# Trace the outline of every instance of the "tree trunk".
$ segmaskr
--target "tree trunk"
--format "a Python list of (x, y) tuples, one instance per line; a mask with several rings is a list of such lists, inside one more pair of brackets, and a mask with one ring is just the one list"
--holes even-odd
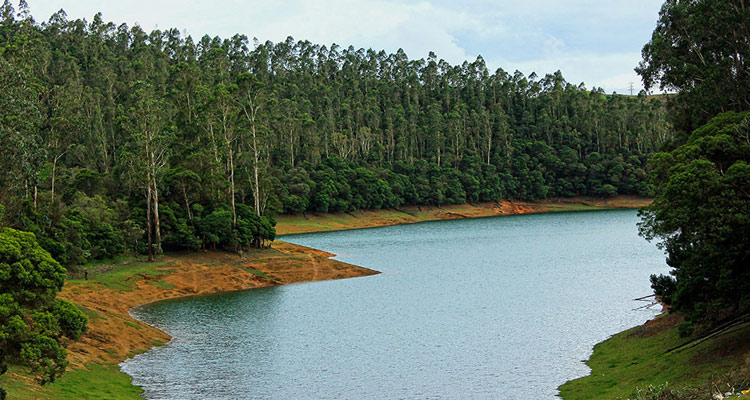
[(487, 138), (487, 159), (486, 161), (489, 166), (490, 164), (490, 160), (492, 141), (492, 137), (490, 133)]
[(256, 121), (256, 117), (257, 107), (251, 104), (251, 113), (250, 117), (252, 138), (253, 162), (253, 170), (254, 176), (253, 187), (254, 203), (256, 214), (260, 216), (261, 215), (260, 202), (259, 175), (259, 152), (257, 140)]
[(231, 143), (227, 139), (227, 166), (229, 177), (230, 188), (229, 189), (229, 198), (232, 215), (232, 224), (235, 228), (237, 224), (237, 218), (235, 202), (235, 187), (234, 172), (233, 152), (231, 147)]
[(149, 183), (147, 190), (147, 235), (148, 257), (148, 261), (153, 261), (154, 259), (153, 255), (152, 240), (152, 230), (151, 207), (151, 186)]
[(262, 215), (260, 199), (259, 164), (259, 157), (260, 150), (258, 146), (258, 141), (256, 125), (256, 119), (259, 106), (255, 104), (255, 100), (252, 95), (248, 95), (249, 107), (246, 105), (242, 105), (243, 112), (245, 116), (250, 124), (252, 139), (251, 149), (253, 152), (253, 192), (255, 211), (258, 216)]
[(289, 133), (290, 139), (290, 143), (289, 141), (290, 147), (290, 156), (291, 166), (294, 167), (295, 165), (294, 147), (294, 143), (293, 128), (290, 127)]
[(155, 176), (152, 176), (152, 186), (153, 206), (154, 210), (155, 240), (156, 238), (155, 247), (155, 254), (159, 255), (163, 253), (161, 242), (160, 227), (159, 213), (159, 209), (158, 190), (156, 185)]
[(193, 218), (189, 202), (187, 195), (185, 186), (183, 184), (182, 189), (183, 195), (186, 207), (186, 211), (188, 215), (188, 219), (192, 222), (193, 222)]
[(254, 125), (252, 129), (253, 133), (254, 153), (254, 163), (253, 167), (254, 173), (254, 201), (256, 212), (259, 216), (261, 215), (260, 202), (259, 176), (259, 158), (258, 154), (256, 137), (255, 133), (255, 129)]
[(56, 157), (53, 161), (52, 175), (51, 178), (51, 203), (54, 203), (55, 194), (56, 174), (56, 165), (57, 159)]

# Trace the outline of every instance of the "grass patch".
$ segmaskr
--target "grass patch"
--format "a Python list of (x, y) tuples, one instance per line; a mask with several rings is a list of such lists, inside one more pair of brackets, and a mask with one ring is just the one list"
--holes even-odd
[(93, 310), (89, 308), (76, 304), (76, 305), (87, 317), (89, 321), (94, 320), (102, 319), (103, 318), (100, 314)]
[(157, 281), (148, 281), (148, 283), (161, 289), (167, 290), (175, 288), (175, 286), (174, 285), (163, 280), (159, 280)]
[(581, 211), (600, 210), (604, 208), (590, 205), (580, 204), (557, 204), (554, 203), (550, 204), (545, 204), (545, 207), (551, 212), (558, 212), (577, 211)]
[(120, 400), (141, 399), (142, 389), (132, 385), (132, 379), (127, 375), (121, 372), (118, 366), (114, 364), (103, 364), (89, 364), (86, 369), (72, 370), (67, 372), (55, 382), (42, 387), (37, 384), (29, 382), (27, 378), (20, 377), (13, 372), (21, 372), (21, 368), (15, 367), (11, 368), (8, 373), (0, 376), (0, 385), (8, 391), (8, 399), (19, 400), (73, 400), (96, 399), (115, 399)]
[(698, 387), (710, 380), (716, 378), (744, 365), (743, 355), (750, 349), (750, 323), (741, 326), (723, 335), (706, 341), (694, 347), (688, 347), (672, 352), (664, 353), (668, 350), (688, 341), (678, 336), (676, 324), (672, 324), (668, 327), (654, 334), (644, 334), (644, 327), (638, 327), (615, 335), (609, 339), (596, 345), (593, 353), (587, 364), (592, 370), (591, 375), (565, 383), (559, 389), (561, 398), (578, 400), (627, 398), (633, 396), (637, 389), (646, 389), (650, 386), (658, 387), (667, 384), (672, 387)]
[(125, 324), (132, 327), (139, 329), (142, 329), (142, 326), (136, 323), (129, 321), (125, 321)]
[(237, 268), (239, 268), (249, 273), (268, 280), (273, 282), (275, 283), (276, 282), (275, 278), (272, 277), (266, 274), (265, 272), (251, 268), (242, 266), (237, 266)]
[(92, 276), (87, 280), (77, 279), (71, 279), (67, 281), (69, 284), (92, 288), (96, 286), (122, 292), (126, 291), (130, 291), (136, 286), (136, 281), (142, 278), (158, 278), (167, 275), (170, 271), (163, 268), (169, 264), (168, 262), (139, 262), (141, 261), (116, 266), (111, 270)]

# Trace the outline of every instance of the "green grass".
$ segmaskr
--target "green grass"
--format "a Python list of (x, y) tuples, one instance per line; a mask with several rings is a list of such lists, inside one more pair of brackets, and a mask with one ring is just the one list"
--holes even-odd
[[(299, 214), (295, 215), (282, 215), (278, 217), (278, 226), (291, 228), (295, 231), (314, 232), (319, 232), (344, 229), (350, 229), (360, 227), (367, 224), (367, 218), (356, 214), (356, 211), (354, 215), (341, 213), (319, 215), (312, 219), (308, 219), (303, 215)], [(379, 219), (410, 219), (414, 218), (415, 222), (431, 219), (427, 216), (417, 211), (408, 213), (396, 210), (386, 209), (371, 211), (377, 214)]]
[(76, 305), (87, 317), (89, 321), (94, 320), (101, 319), (104, 318), (95, 311), (89, 308), (76, 304)]
[(14, 372), (20, 372), (20, 369), (13, 367), (8, 374), (0, 376), (0, 383), (8, 392), (8, 399), (17, 400), (81, 400), (90, 399), (105, 400), (109, 399), (114, 400), (143, 399), (139, 396), (143, 389), (132, 385), (132, 379), (127, 375), (121, 372), (118, 366), (114, 364), (90, 364), (86, 369), (72, 370), (67, 372), (57, 381), (41, 387), (36, 384), (31, 384), (13, 375)]
[(617, 334), (605, 341), (596, 345), (593, 353), (587, 364), (592, 370), (591, 375), (565, 383), (559, 388), (561, 398), (578, 400), (595, 399), (625, 399), (631, 397), (637, 388), (645, 389), (649, 386), (659, 386), (667, 383), (673, 387), (702, 386), (710, 379), (726, 373), (744, 364), (743, 355), (747, 350), (750, 336), (750, 324), (745, 324), (723, 335), (706, 341), (696, 346), (666, 353), (667, 350), (685, 343), (687, 340), (678, 336), (676, 327), (672, 327), (652, 336), (642, 337), (640, 327)]
[(125, 321), (125, 324), (132, 327), (139, 329), (142, 329), (142, 326), (136, 323), (131, 322), (129, 321)]
[(92, 260), (84, 264), (77, 266), (77, 269), (83, 270), (84, 269), (95, 270), (99, 266), (105, 264), (119, 264), (127, 262), (133, 259), (133, 255), (124, 254), (112, 258), (100, 260)]
[(558, 204), (552, 203), (550, 204), (545, 204), (549, 211), (550, 212), (559, 212), (580, 211), (601, 210), (605, 208), (596, 206), (581, 204)]
[(275, 279), (266, 274), (265, 272), (261, 271), (252, 268), (242, 267), (238, 267), (245, 271), (252, 274), (271, 281), (275, 282)]
[(161, 289), (167, 290), (175, 288), (175, 286), (163, 280), (158, 280), (160, 281), (149, 281), (148, 283)]
[(143, 262), (139, 261), (120, 265), (110, 270), (100, 274), (90, 275), (88, 280), (76, 279), (70, 279), (68, 282), (75, 285), (86, 286), (96, 286), (122, 292), (132, 290), (136, 284), (137, 278), (158, 278), (167, 275), (170, 271), (161, 268), (168, 265), (168, 262)]

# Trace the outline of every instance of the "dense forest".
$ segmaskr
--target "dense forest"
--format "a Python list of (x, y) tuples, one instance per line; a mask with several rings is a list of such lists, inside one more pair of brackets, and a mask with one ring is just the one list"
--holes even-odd
[(227, 39), (205, 36), (196, 42), (175, 29), (151, 31), (105, 22), (99, 13), (90, 20), (69, 20), (62, 10), (41, 24), (33, 20), (24, 1), (16, 8), (7, 0), (0, 10), (0, 86), (0, 151), (4, 172), (0, 177), (0, 202), (6, 206), (2, 224), (35, 233), (43, 247), (64, 265), (71, 266), (131, 251), (214, 248), (240, 249), (274, 239), (273, 216), (281, 213), (334, 212), (428, 204), (443, 204), (583, 195), (648, 194), (646, 159), (672, 136), (662, 97), (610, 95), (566, 82), (559, 72), (542, 77), (498, 70), (491, 73), (481, 58), (453, 66), (431, 54), (427, 59), (409, 60), (405, 54), (315, 44), (290, 38), (280, 43), (250, 41), (240, 34)]

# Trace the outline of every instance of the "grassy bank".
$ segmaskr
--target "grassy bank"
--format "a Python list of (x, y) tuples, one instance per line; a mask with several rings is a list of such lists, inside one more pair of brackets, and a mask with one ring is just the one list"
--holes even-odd
[[(570, 400), (603, 399), (670, 399), (707, 398), (711, 397), (650, 397), (645, 395), (651, 388), (656, 393), (667, 387), (682, 393), (729, 391), (728, 383), (737, 383), (749, 378), (750, 364), (750, 322), (727, 331), (724, 335), (700, 342), (687, 338), (680, 338), (677, 332), (679, 318), (673, 315), (664, 315), (641, 326), (622, 332), (595, 346), (594, 351), (587, 364), (592, 370), (589, 376), (568, 382), (559, 388), (561, 398)], [(745, 387), (750, 380), (745, 380), (746, 384), (734, 388), (734, 393), (750, 388)]]
[[(21, 369), (15, 368), (0, 377), (0, 385), (8, 390), (9, 399), (139, 399), (140, 388), (133, 386), (130, 377), (119, 371), (118, 362), (167, 342), (170, 338), (165, 333), (132, 318), (127, 311), (134, 307), (163, 299), (247, 289), (289, 283), (366, 276), (377, 272), (329, 259), (330, 253), (277, 241), (271, 249), (250, 251), (242, 256), (220, 252), (173, 254), (162, 256), (151, 264), (141, 259), (120, 258), (111, 262), (88, 265), (89, 280), (68, 279), (60, 295), (78, 305), (88, 315), (90, 330), (79, 343), (71, 343), (68, 349), (71, 366), (64, 376), (56, 382), (40, 387)], [(629, 197), (617, 197), (608, 200), (588, 198), (562, 199), (539, 202), (505, 202), (427, 207), (408, 207), (396, 210), (361, 211), (340, 214), (279, 216), (277, 231), (282, 234), (352, 229), (448, 219), (469, 218), (530, 213), (640, 207), (649, 203), (648, 199)]]

